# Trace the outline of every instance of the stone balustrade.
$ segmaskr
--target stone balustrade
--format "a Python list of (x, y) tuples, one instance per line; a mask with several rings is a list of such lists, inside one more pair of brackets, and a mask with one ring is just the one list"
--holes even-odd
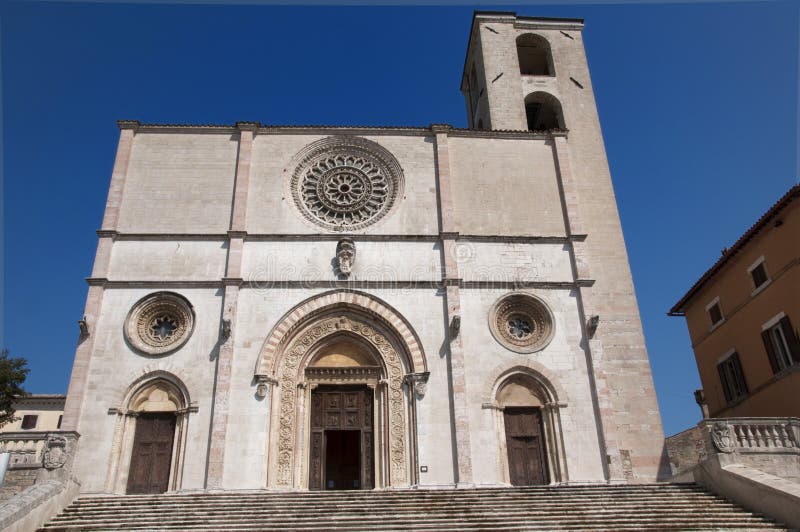
[(0, 453), (10, 453), (9, 466), (11, 469), (27, 467), (41, 467), (43, 453), (48, 436), (51, 433), (47, 431), (19, 431), (13, 432), (0, 433)]
[(736, 452), (745, 453), (800, 452), (800, 418), (722, 418), (707, 420), (701, 423), (708, 431), (715, 450), (722, 453), (731, 453)]

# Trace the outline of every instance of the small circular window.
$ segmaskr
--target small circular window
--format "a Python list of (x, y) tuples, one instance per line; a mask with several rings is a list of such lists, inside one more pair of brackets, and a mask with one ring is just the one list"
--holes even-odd
[(130, 312), (125, 324), (125, 336), (129, 343), (137, 350), (150, 355), (161, 355), (174, 351), (183, 345), (188, 339), (193, 329), (194, 321), (194, 313), (190, 303), (182, 296), (168, 292), (159, 292), (145, 297), (137, 302)]
[(490, 312), (489, 321), (490, 328), (496, 340), (510, 350), (521, 353), (529, 353), (541, 350), (551, 341), (553, 333), (553, 321), (552, 314), (544, 302), (532, 295), (521, 293), (515, 293), (503, 297), (495, 303)]

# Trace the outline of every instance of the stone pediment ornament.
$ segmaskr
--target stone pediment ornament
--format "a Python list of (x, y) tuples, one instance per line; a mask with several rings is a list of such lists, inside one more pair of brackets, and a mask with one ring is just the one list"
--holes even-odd
[(67, 456), (67, 441), (65, 437), (52, 435), (47, 437), (45, 443), (45, 447), (43, 455), (43, 466), (47, 469), (55, 469), (63, 467), (66, 462)]
[(723, 422), (717, 422), (712, 426), (711, 433), (712, 440), (717, 450), (724, 453), (732, 453), (735, 447), (735, 437), (733, 433), (733, 427)]
[(348, 277), (352, 271), (352, 268), (355, 262), (356, 252), (355, 243), (350, 239), (343, 239), (338, 242), (336, 250), (336, 264), (339, 274), (345, 277)]

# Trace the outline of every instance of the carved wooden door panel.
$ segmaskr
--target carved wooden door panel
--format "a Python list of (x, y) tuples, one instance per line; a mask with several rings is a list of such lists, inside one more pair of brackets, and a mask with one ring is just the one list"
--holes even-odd
[(371, 489), (374, 485), (373, 428), (373, 391), (367, 388), (339, 387), (320, 387), (311, 392), (311, 420), (309, 488), (315, 490), (331, 488), (331, 478), (325, 477), (334, 475), (335, 467), (329, 460), (337, 460), (336, 451), (342, 444), (341, 431), (358, 432), (358, 437), (354, 440), (348, 438), (347, 442), (357, 442), (359, 457), (358, 487), (362, 489)]
[(545, 484), (549, 483), (545, 454), (541, 417), (539, 409), (533, 408), (506, 408), (504, 413), (509, 469), (511, 484), (517, 486)]
[(176, 418), (173, 413), (150, 413), (141, 415), (137, 419), (127, 489), (128, 494), (141, 494), (164, 493), (168, 488), (175, 431)]

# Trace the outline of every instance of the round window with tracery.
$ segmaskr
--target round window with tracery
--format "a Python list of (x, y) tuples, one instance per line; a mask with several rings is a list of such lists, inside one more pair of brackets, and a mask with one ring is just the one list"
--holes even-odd
[(309, 146), (296, 157), (298, 161), (290, 183), (290, 188), (295, 206), (306, 219), (316, 224), (335, 231), (358, 230), (373, 224), (388, 214), (394, 206), (398, 197), (402, 195), (403, 177), (401, 168), (392, 155), (378, 144), (359, 137), (330, 137)]
[(553, 321), (552, 314), (544, 302), (532, 295), (523, 293), (515, 293), (503, 297), (495, 303), (490, 312), (489, 321), (490, 328), (496, 340), (510, 350), (521, 353), (529, 353), (541, 350), (551, 341), (553, 333)]
[(139, 351), (151, 355), (161, 355), (174, 351), (183, 345), (188, 339), (193, 329), (194, 321), (194, 314), (190, 303), (180, 295), (168, 292), (159, 292), (145, 297), (136, 303), (128, 315), (125, 326), (125, 335), (130, 345)]

